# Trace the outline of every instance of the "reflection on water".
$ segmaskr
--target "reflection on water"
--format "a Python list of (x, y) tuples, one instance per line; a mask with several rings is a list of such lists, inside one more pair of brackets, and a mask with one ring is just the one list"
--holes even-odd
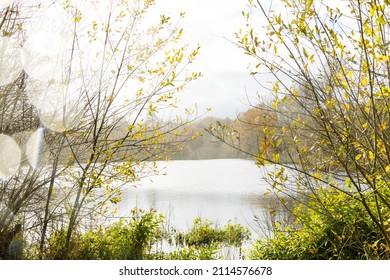
[(129, 216), (130, 210), (136, 207), (143, 209), (155, 208), (160, 212), (165, 214), (170, 225), (185, 230), (189, 228), (196, 217), (207, 218), (219, 225), (225, 224), (230, 220), (234, 220), (246, 227), (251, 228), (254, 233), (263, 234), (259, 228), (254, 216), (261, 218), (266, 216), (266, 208), (269, 206), (262, 195), (269, 186), (264, 179), (266, 171), (257, 167), (253, 161), (238, 159), (226, 159), (222, 160), (208, 160), (163, 162), (159, 164), (166, 168), (167, 175), (155, 176), (153, 180), (147, 179), (143, 180), (138, 188), (130, 187), (123, 189), (122, 200), (118, 207), (118, 216), (124, 217)]

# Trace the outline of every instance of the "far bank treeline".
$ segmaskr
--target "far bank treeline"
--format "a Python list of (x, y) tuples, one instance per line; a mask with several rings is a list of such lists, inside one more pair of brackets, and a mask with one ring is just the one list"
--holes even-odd
[[(169, 154), (169, 158), (175, 160), (187, 160), (210, 159), (235, 158), (254, 158), (246, 152), (255, 153), (258, 151), (265, 134), (262, 131), (265, 125), (271, 118), (265, 105), (250, 108), (244, 112), (239, 114), (236, 119), (226, 118), (220, 118), (209, 116), (196, 121), (189, 127), (188, 134), (188, 141), (184, 141), (178, 148)], [(239, 148), (230, 146), (216, 139), (209, 131), (216, 123), (220, 126), (230, 127), (234, 130), (236, 142), (239, 143)]]

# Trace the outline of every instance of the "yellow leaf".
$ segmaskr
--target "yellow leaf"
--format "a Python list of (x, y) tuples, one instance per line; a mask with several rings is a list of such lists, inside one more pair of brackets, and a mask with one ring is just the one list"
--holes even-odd
[(370, 16), (373, 17), (376, 15), (377, 10), (375, 5), (373, 5), (369, 11), (370, 11)]
[(306, 58), (310, 57), (309, 56), (309, 55), (306, 49), (303, 47), (303, 53)]
[(390, 89), (387, 87), (382, 87), (381, 89), (384, 96), (389, 96), (390, 94)]
[(367, 25), (366, 24), (364, 31), (365, 34), (369, 36), (373, 35), (372, 34), (372, 29)]
[(382, 14), (376, 19), (376, 23), (377, 22), (382, 25), (386, 25), (387, 24), (386, 19), (385, 19), (383, 14)]
[(362, 154), (358, 154), (355, 158), (356, 162), (357, 161), (362, 157)]
[(369, 151), (368, 154), (368, 156), (370, 160), (374, 160), (375, 157), (373, 152)]

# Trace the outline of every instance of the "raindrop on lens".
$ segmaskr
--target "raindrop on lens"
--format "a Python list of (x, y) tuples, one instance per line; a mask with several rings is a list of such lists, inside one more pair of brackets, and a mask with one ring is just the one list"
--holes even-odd
[[(0, 223), (4, 223), (7, 224), (7, 220), (13, 220), (14, 216), (14, 214), (4, 203), (0, 203)], [(0, 224), (0, 229), (2, 226), (2, 224)]]
[(50, 84), (35, 80), (29, 80), (26, 87), (27, 95), (30, 101), (36, 108), (40, 119), (44, 126), (55, 131), (62, 132), (73, 128), (77, 126), (81, 120), (82, 115), (85, 104), (81, 93), (82, 89), (82, 80), (72, 80), (68, 83), (56, 83)]
[(16, 173), (20, 166), (21, 160), (21, 151), (17, 143), (8, 135), (0, 134), (0, 179), (4, 180), (8, 179)]
[(0, 86), (8, 84), (14, 81), (18, 77), (22, 70), (20, 59), (20, 48), (15, 40), (11, 37), (0, 37)]
[(0, 0), (0, 9), (3, 9), (13, 4), (14, 1), (15, 3), (15, 0)]

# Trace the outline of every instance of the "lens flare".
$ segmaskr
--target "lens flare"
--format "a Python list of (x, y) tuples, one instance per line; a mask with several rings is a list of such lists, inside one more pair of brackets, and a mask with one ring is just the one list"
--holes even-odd
[(42, 127), (36, 130), (29, 138), (26, 145), (26, 156), (31, 167), (35, 169), (37, 169), (39, 166), (42, 159), (42, 146), (44, 133), (45, 129)]

